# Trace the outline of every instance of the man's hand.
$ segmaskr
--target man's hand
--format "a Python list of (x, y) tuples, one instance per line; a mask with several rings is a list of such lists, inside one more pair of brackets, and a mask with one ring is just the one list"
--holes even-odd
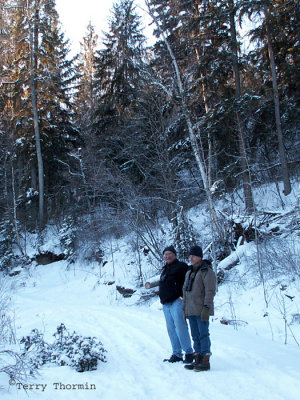
[(201, 312), (201, 320), (206, 322), (209, 321), (209, 308), (205, 305), (204, 305)]

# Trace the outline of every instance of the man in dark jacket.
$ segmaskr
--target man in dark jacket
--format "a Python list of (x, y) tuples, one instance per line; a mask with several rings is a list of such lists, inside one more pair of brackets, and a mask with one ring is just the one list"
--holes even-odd
[(209, 316), (214, 315), (214, 305), (213, 301), (216, 291), (216, 276), (212, 268), (209, 260), (202, 260), (203, 254), (200, 246), (193, 246), (190, 250), (190, 256), (191, 266), (186, 274), (185, 281), (183, 287), (183, 309), (185, 317), (189, 320), (195, 353), (195, 359), (193, 363), (184, 367), (196, 371), (205, 371), (210, 369), (210, 361), (209, 363), (211, 345), (209, 333)]
[(183, 361), (182, 350), (185, 352), (185, 358), (184, 362), (189, 363), (193, 362), (193, 350), (191, 346), (191, 341), (188, 329), (188, 326), (184, 318), (182, 306), (182, 288), (188, 267), (185, 263), (178, 261), (175, 250), (173, 246), (168, 246), (163, 252), (166, 263), (161, 274), (159, 284), (159, 294), (160, 300), (163, 305), (163, 310), (166, 322), (167, 329), (172, 347), (172, 354), (170, 358), (163, 361), (174, 362)]

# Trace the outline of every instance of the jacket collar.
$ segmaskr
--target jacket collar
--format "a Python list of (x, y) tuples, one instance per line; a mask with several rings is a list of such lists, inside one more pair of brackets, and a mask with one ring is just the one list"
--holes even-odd
[(202, 261), (200, 265), (195, 267), (192, 265), (188, 268), (193, 272), (198, 272), (200, 270), (205, 270), (209, 268), (210, 266), (211, 268), (211, 262), (208, 260), (202, 260)]
[(167, 268), (172, 266), (176, 264), (177, 262), (178, 264), (178, 259), (176, 258), (173, 262), (169, 264), (167, 262), (164, 267), (165, 268)]

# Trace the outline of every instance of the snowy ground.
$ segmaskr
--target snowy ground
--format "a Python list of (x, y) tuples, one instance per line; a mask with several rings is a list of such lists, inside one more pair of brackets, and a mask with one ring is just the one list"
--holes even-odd
[[(212, 344), (211, 371), (200, 373), (185, 370), (182, 364), (162, 363), (163, 359), (171, 355), (171, 349), (160, 304), (157, 299), (137, 306), (142, 290), (137, 288), (137, 277), (142, 267), (144, 280), (154, 276), (155, 269), (146, 255), (133, 253), (129, 237), (103, 243), (106, 265), (84, 261), (84, 248), (75, 263), (68, 270), (66, 261), (23, 269), (21, 274), (7, 279), (7, 287), (11, 284), (11, 318), (16, 322), (15, 331), (18, 340), (36, 328), (43, 333), (48, 344), (54, 341), (53, 334), (61, 323), (65, 324), (69, 331), (85, 336), (94, 336), (102, 342), (107, 352), (107, 363), (100, 363), (96, 371), (80, 373), (69, 367), (60, 367), (49, 364), (40, 369), (38, 376), (20, 384), (9, 380), (6, 374), (0, 374), (0, 396), (2, 400), (29, 399), (154, 400), (162, 399), (217, 400), (295, 400), (299, 398), (300, 388), (300, 305), (299, 268), (300, 246), (298, 225), (300, 220), (295, 211), (299, 210), (300, 186), (299, 181), (293, 185), (293, 193), (284, 200), (286, 204), (284, 210), (272, 184), (258, 188), (255, 196), (259, 209), (286, 215), (279, 221), (269, 225), (268, 229), (280, 227), (280, 235), (268, 241), (265, 249), (261, 245), (260, 252), (263, 271), (258, 271), (257, 249), (253, 242), (240, 246), (218, 266), (224, 268), (238, 257), (239, 265), (226, 273), (225, 283), (220, 286), (215, 299), (215, 316), (210, 326)], [(204, 247), (209, 243), (211, 234), (207, 219), (207, 210), (201, 205), (192, 209), (188, 216), (200, 233)], [(40, 250), (61, 253), (59, 236), (50, 230)], [(26, 241), (26, 253), (33, 259), (37, 251), (37, 237), (29, 234)], [(116, 285), (138, 290), (130, 299), (124, 299), (116, 289)], [(228, 199), (227, 208), (239, 211), (238, 199)], [(220, 324), (221, 320), (235, 320), (238, 326)], [(167, 237), (158, 238), (162, 246), (169, 242)], [(163, 230), (167, 232), (169, 228), (162, 223)], [(262, 286), (261, 273), (265, 281)], [(221, 210), (226, 210), (224, 203)]]
[[(45, 339), (51, 340), (51, 336), (62, 321), (70, 331), (75, 331), (83, 335), (97, 336), (107, 350), (107, 363), (100, 363), (97, 371), (79, 373), (69, 367), (46, 366), (39, 370), (40, 375), (28, 382), (27, 392), (21, 385), (13, 384), (9, 386), (7, 376), (0, 374), (0, 395), (2, 400), (29, 399), (52, 399), (151, 400), (163, 399), (177, 400), (181, 399), (250, 400), (256, 399), (273, 400), (295, 400), (299, 398), (300, 382), (300, 360), (299, 347), (291, 341), (286, 345), (279, 340), (272, 341), (268, 333), (260, 335), (253, 326), (240, 327), (237, 331), (232, 326), (220, 325), (221, 311), (211, 325), (212, 352), (211, 371), (200, 373), (185, 370), (181, 363), (173, 364), (163, 363), (162, 359), (171, 354), (162, 311), (157, 300), (150, 306), (137, 306), (132, 299), (126, 303), (116, 291), (114, 286), (96, 285), (95, 275), (65, 270), (66, 265), (63, 261), (45, 266), (38, 266), (25, 281), (25, 274), (18, 277), (14, 297), (16, 332), (19, 338), (36, 328), (45, 333)], [(216, 303), (220, 305), (225, 299), (221, 289), (217, 296)], [(243, 301), (245, 308), (249, 307), (252, 291), (249, 297)], [(83, 384), (86, 389), (70, 388), (74, 385)], [(237, 312), (244, 312), (242, 306)]]

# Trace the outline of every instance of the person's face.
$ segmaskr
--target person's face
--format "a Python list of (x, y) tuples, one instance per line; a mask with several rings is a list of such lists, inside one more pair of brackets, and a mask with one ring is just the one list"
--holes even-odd
[(173, 252), (169, 251), (166, 251), (164, 254), (164, 258), (167, 264), (170, 264), (176, 260), (176, 256)]
[(190, 259), (191, 265), (196, 266), (201, 264), (202, 260), (202, 258), (198, 256), (192, 255), (190, 255)]

